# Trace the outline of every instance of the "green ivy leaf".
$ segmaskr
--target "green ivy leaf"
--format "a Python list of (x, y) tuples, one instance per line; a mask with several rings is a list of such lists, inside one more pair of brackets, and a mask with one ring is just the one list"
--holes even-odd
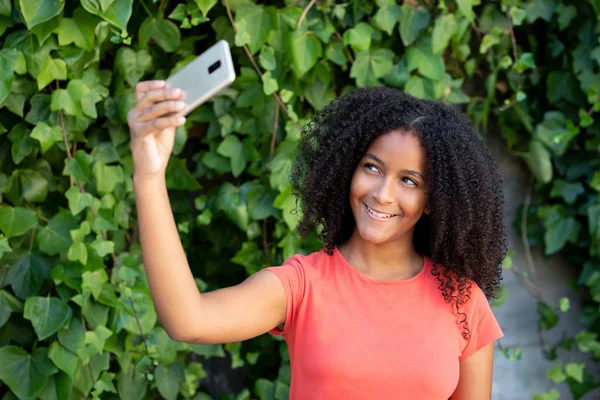
[(12, 85), (14, 80), (14, 74), (18, 59), (21, 54), (19, 51), (11, 48), (4, 48), (0, 50), (0, 103), (4, 102), (11, 92)]
[(500, 44), (500, 37), (498, 33), (494, 31), (493, 31), (486, 34), (485, 35), (482, 40), (480, 46), (479, 50), (480, 54), (484, 54), (488, 52), (489, 49), (496, 45)]
[[(132, 290), (132, 294), (131, 298), (135, 306), (142, 332), (146, 333), (152, 330), (156, 323), (157, 317), (150, 293), (148, 287), (134, 287)], [(124, 329), (131, 334), (138, 335), (140, 334), (140, 330), (132, 309), (129, 297), (121, 294), (120, 301), (122, 306), (117, 309)]]
[(512, 18), (512, 22), (514, 26), (521, 26), (523, 21), (526, 17), (528, 13), (524, 10), (520, 8), (514, 6), (510, 8), (509, 13), (510, 17)]
[(277, 67), (277, 63), (275, 54), (275, 50), (271, 47), (266, 45), (262, 47), (259, 57), (259, 63), (262, 67), (268, 71), (273, 71)]
[(43, 45), (45, 42), (55, 30), (59, 25), (62, 16), (60, 14), (45, 22), (39, 24), (29, 30), (38, 38), (39, 43)]
[(437, 55), (433, 54), (429, 40), (423, 40), (418, 42), (416, 46), (412, 46), (406, 50), (406, 61), (408, 70), (411, 71), (416, 68), (422, 76), (434, 80), (442, 80), (445, 72), (445, 65), (443, 59), (439, 54)]
[(480, 4), (480, 0), (457, 0), (457, 4), (458, 4), (460, 10), (463, 14), (468, 20), (469, 22), (473, 22), (474, 20), (475, 15), (473, 11), (473, 7)]
[(1, 0), (0, 3), (0, 15), (10, 17), (12, 12), (11, 0)]
[(61, 253), (67, 252), (72, 243), (72, 239), (69, 231), (75, 229), (79, 226), (77, 220), (72, 213), (66, 210), (61, 210), (49, 221), (48, 225), (43, 228), (38, 232), (37, 237), (40, 251), (51, 256)]
[[(295, 230), (298, 223), (301, 217), (301, 211), (297, 205), (295, 196), (292, 193), (292, 186), (288, 184), (281, 192), (276, 198), (273, 204), (275, 208), (282, 210), (282, 215), (284, 220), (288, 226), (290, 230)], [(296, 214), (292, 214), (293, 210), (298, 212)]]
[(101, 354), (104, 349), (106, 341), (109, 337), (113, 335), (113, 332), (103, 326), (97, 326), (93, 331), (89, 331), (85, 332), (85, 337), (84, 342), (87, 347), (86, 350), (89, 351), (90, 355)]
[(96, 233), (100, 233), (103, 231), (114, 231), (119, 230), (114, 220), (113, 214), (111, 209), (101, 208), (98, 211), (98, 217), (94, 221), (92, 228)]
[[(197, 190), (203, 188), (201, 186), (187, 168), (186, 160), (175, 157), (171, 157), (168, 164), (166, 174), (167, 189), (188, 190)], [(214, 156), (221, 157), (216, 155)]]
[(96, 252), (100, 257), (105, 257), (106, 255), (114, 253), (115, 242), (111, 241), (106, 241), (99, 237), (91, 244), (91, 246)]
[(547, 206), (539, 209), (538, 213), (544, 222), (545, 234), (544, 232), (545, 254), (550, 255), (562, 249), (568, 241), (575, 243), (581, 229), (581, 225), (577, 220), (572, 217), (564, 217), (560, 207), (558, 206)]
[(584, 374), (585, 364), (583, 363), (570, 363), (565, 366), (565, 369), (566, 375), (572, 378), (579, 383), (583, 383), (584, 378)]
[(239, 188), (228, 182), (225, 182), (220, 188), (216, 200), (216, 208), (224, 212), (230, 220), (236, 224), (244, 232), (247, 230), (249, 222), (249, 218), (247, 206), (244, 198), (243, 198)]
[(517, 72), (521, 74), (528, 69), (532, 69), (536, 68), (535, 61), (533, 57), (533, 53), (525, 52), (520, 55), (518, 60), (514, 63), (513, 67)]
[(529, 145), (529, 151), (525, 157), (526, 162), (536, 179), (543, 183), (547, 183), (552, 180), (553, 172), (551, 159), (549, 151), (546, 148), (539, 140), (532, 140)]
[(17, 177), (21, 188), (21, 196), (26, 200), (30, 202), (42, 202), (46, 199), (49, 187), (46, 178), (38, 171), (27, 169), (23, 169), (21, 170), (17, 170), (13, 172), (13, 183), (16, 176)]
[(272, 205), (275, 198), (274, 193), (264, 186), (254, 181), (250, 181), (243, 184), (240, 189), (248, 199), (248, 211), (251, 219), (256, 220), (262, 220), (271, 216), (276, 217), (278, 216), (278, 212)]
[(26, 124), (21, 122), (15, 125), (7, 137), (12, 141), (11, 153), (14, 163), (18, 165), (37, 148), (37, 142), (29, 136), (30, 132)]
[(147, 390), (147, 385), (146, 380), (142, 374), (141, 375), (135, 365), (132, 365), (127, 368), (122, 368), (117, 378), (117, 390), (120, 398), (124, 400), (141, 400), (145, 397)]
[(440, 53), (444, 51), (448, 45), (450, 41), (455, 34), (458, 27), (455, 16), (452, 14), (446, 14), (436, 19), (432, 35), (432, 50), (434, 54)]
[(180, 385), (184, 380), (184, 369), (182, 365), (178, 363), (174, 363), (167, 367), (162, 364), (159, 365), (156, 370), (156, 382), (157, 388), (162, 397), (168, 400), (175, 400), (178, 394)]
[(71, 352), (58, 342), (53, 342), (50, 346), (48, 353), (48, 358), (62, 371), (68, 375), (72, 378), (75, 374), (79, 360), (77, 357), (77, 355)]
[(373, 23), (380, 29), (384, 31), (391, 36), (396, 23), (402, 15), (402, 8), (394, 3), (386, 2), (383, 3), (379, 4), (379, 8), (377, 12), (373, 18)]
[(554, 12), (555, 4), (555, 0), (531, 0), (525, 5), (525, 9), (527, 16), (528, 22), (532, 23), (533, 22), (540, 18), (546, 21), (546, 22), (550, 22)]
[(154, 39), (158, 45), (166, 52), (170, 53), (175, 51), (179, 47), (181, 40), (181, 35), (178, 27), (171, 21), (161, 18), (147, 17), (141, 25), (139, 32), (139, 40), (140, 46), (145, 47), (150, 39)]
[(577, 9), (572, 5), (566, 5), (562, 3), (559, 3), (556, 12), (558, 16), (559, 28), (560, 32), (564, 30), (569, 26), (571, 22), (577, 15)]
[(287, 50), (291, 57), (292, 65), (292, 69), (297, 79), (299, 79), (307, 73), (317, 62), (318, 58), (322, 56), (322, 49), (321, 42), (313, 35), (306, 32), (294, 31), (288, 37)]
[(206, 17), (208, 12), (217, 4), (217, 0), (195, 0), (196, 3), (201, 11), (203, 16)]
[(416, 40), (422, 30), (428, 26), (430, 21), (430, 16), (428, 11), (423, 8), (415, 8), (408, 4), (404, 4), (402, 7), (402, 14), (399, 23), (399, 32), (404, 46), (408, 46)]
[(561, 312), (567, 312), (570, 308), (570, 302), (569, 298), (565, 297), (562, 297), (560, 300), (560, 308)]
[(265, 95), (271, 95), (271, 94), (276, 92), (279, 88), (277, 80), (272, 77), (271, 71), (268, 71), (262, 75), (263, 86), (263, 90)]
[(328, 45), (326, 49), (326, 57), (331, 61), (340, 66), (345, 66), (348, 60), (344, 51), (344, 47), (342, 42), (335, 42)]
[(31, 251), (26, 251), (22, 249), (16, 249), (11, 253), (5, 255), (4, 262), (10, 266), (6, 278), (6, 284), (10, 284), (16, 296), (22, 300), (35, 295), (42, 286), (43, 281), (49, 277), (50, 264), (36, 248)]
[(243, 149), (243, 145), (239, 140), (236, 135), (229, 135), (220, 144), (217, 149), (217, 153), (223, 156), (230, 158), (232, 172), (235, 177), (238, 177), (245, 168), (247, 163)]
[(9, 244), (8, 239), (0, 235), (0, 260), (4, 255), (6, 253), (11, 252), (13, 251)]
[(354, 28), (349, 29), (345, 31), (343, 37), (345, 45), (349, 45), (356, 51), (369, 50), (371, 42), (371, 37), (374, 33), (374, 29), (368, 24), (363, 22), (359, 22)]
[(73, 215), (78, 215), (82, 211), (93, 204), (93, 196), (89, 193), (81, 193), (80, 189), (76, 186), (72, 186), (65, 193), (65, 197), (67, 197), (69, 204), (69, 208)]
[(151, 66), (152, 62), (152, 58), (147, 50), (143, 49), (138, 51), (137, 52), (129, 48), (121, 47), (117, 52), (115, 63), (117, 69), (125, 78), (129, 85), (133, 87), (142, 77)]
[(47, 357), (47, 349), (42, 348), (35, 349), (30, 355), (24, 350), (14, 346), (11, 345), (0, 348), (0, 379), (20, 398), (33, 398), (39, 394), (43, 389), (49, 377), (56, 372), (56, 369)]
[(77, 150), (75, 153), (73, 158), (66, 161), (62, 174), (66, 176), (71, 175), (77, 179), (81, 180), (84, 184), (90, 183), (90, 166), (92, 162), (92, 157), (83, 150)]
[(292, 166), (297, 150), (297, 143), (287, 140), (280, 143), (276, 150), (274, 158), (269, 164), (269, 169), (271, 173), (269, 177), (269, 182), (271, 187), (281, 192), (289, 185), (289, 181), (291, 174)]
[(553, 308), (542, 302), (537, 302), (537, 309), (539, 317), (538, 324), (542, 329), (549, 330), (553, 328), (558, 323), (559, 319), (558, 315)]
[(34, 128), (30, 135), (31, 138), (37, 139), (40, 143), (42, 154), (46, 153), (54, 144), (63, 140), (62, 133), (60, 126), (50, 126), (44, 122), (39, 122)]
[(49, 20), (56, 16), (62, 11), (65, 4), (65, 0), (19, 0), (20, 8), (27, 27), (30, 29), (39, 24)]
[(264, 253), (258, 246), (255, 242), (244, 242), (241, 248), (235, 255), (231, 260), (233, 262), (244, 267), (248, 275), (251, 275), (265, 267), (265, 260)]
[(131, 16), (132, 10), (133, 0), (115, 0), (108, 2), (106, 0), (102, 1), (90, 0), (81, 0), (81, 4), (86, 11), (100, 17), (111, 24), (119, 28), (123, 31), (127, 31), (127, 24)]
[(566, 380), (566, 376), (562, 371), (562, 363), (558, 363), (551, 369), (547, 371), (547, 378), (551, 380), (556, 384), (564, 382)]
[(566, 127), (566, 122), (564, 114), (558, 111), (549, 111), (544, 114), (544, 118), (543, 122), (537, 125), (535, 131), (535, 137), (549, 148), (552, 152), (558, 156), (561, 156), (565, 153), (574, 137), (578, 135), (579, 131), (569, 131)]
[(237, 30), (235, 37), (235, 45), (241, 47), (247, 44), (251, 54), (255, 54), (267, 40), (270, 33), (277, 25), (276, 9), (273, 6), (265, 7), (261, 5), (249, 4), (243, 4), (237, 11), (235, 17), (235, 23)]
[[(24, 117), (24, 109), (25, 103), (37, 91), (35, 83), (28, 79), (14, 79), (8, 97), (4, 101), (3, 105), (10, 111), (22, 118)], [(18, 58), (22, 58), (22, 56)]]
[(116, 185), (125, 181), (123, 169), (120, 165), (112, 166), (108, 166), (99, 162), (95, 162), (92, 168), (92, 174), (96, 181), (96, 188), (99, 194), (103, 195), (105, 194), (112, 193), (115, 189)]
[(23, 303), (15, 297), (8, 292), (4, 290), (0, 290), (0, 328), (5, 325), (10, 316), (13, 312), (23, 312)]
[(551, 104), (555, 104), (563, 100), (567, 101), (575, 105), (580, 104), (584, 102), (583, 95), (575, 78), (571, 73), (564, 71), (553, 71), (548, 74), (546, 89), (547, 98)]
[(99, 297), (102, 291), (104, 283), (108, 282), (108, 277), (106, 273), (103, 269), (93, 271), (86, 271), (81, 275), (82, 279), (82, 289), (90, 292), (96, 300)]
[(360, 52), (356, 55), (356, 59), (350, 71), (350, 76), (356, 79), (357, 86), (372, 85), (378, 84), (377, 83), (378, 78), (382, 78), (392, 70), (394, 53), (388, 49), (378, 49), (371, 51), (364, 51)]
[(78, 47), (85, 50), (92, 50), (94, 46), (95, 36), (95, 28), (99, 22), (98, 18), (78, 7), (73, 13), (73, 18), (62, 18), (59, 25), (55, 30), (58, 36), (58, 42), (61, 47), (73, 43)]
[(72, 97), (70, 92), (66, 89), (60, 89), (52, 91), (51, 110), (56, 111), (62, 110), (70, 115), (81, 117), (83, 116), (83, 111), (80, 105), (76, 99)]
[(35, 211), (19, 207), (0, 206), (0, 229), (7, 238), (23, 235), (31, 229), (37, 226), (37, 217)]
[(31, 321), (39, 340), (43, 340), (54, 334), (68, 321), (72, 314), (71, 309), (61, 299), (54, 297), (28, 297), (25, 302), (23, 317)]

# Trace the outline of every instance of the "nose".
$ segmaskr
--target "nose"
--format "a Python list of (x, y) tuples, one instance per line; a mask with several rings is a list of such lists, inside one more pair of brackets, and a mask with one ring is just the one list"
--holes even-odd
[(388, 204), (393, 203), (394, 199), (394, 184), (393, 179), (387, 177), (380, 180), (378, 185), (375, 189), (372, 194), (373, 198), (380, 204)]

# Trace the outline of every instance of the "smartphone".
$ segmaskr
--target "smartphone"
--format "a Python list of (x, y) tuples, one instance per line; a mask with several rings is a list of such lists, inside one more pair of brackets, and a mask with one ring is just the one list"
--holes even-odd
[(177, 116), (185, 116), (227, 87), (234, 81), (236, 77), (231, 56), (230, 49), (228, 42), (224, 40), (220, 40), (180, 70), (166, 80), (167, 87), (181, 89), (183, 93), (181, 101), (186, 102), (186, 108), (182, 111), (172, 115)]

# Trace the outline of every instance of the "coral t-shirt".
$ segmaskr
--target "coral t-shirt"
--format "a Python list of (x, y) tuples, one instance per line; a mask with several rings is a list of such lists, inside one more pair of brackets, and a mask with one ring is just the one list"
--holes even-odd
[(431, 271), (433, 261), (426, 257), (422, 270), (415, 276), (406, 280), (386, 281), (373, 280), (351, 266), (336, 248), (332, 257), (321, 251), (307, 255), (294, 255), (281, 266), (265, 268), (279, 276), (287, 296), (287, 314), (283, 332), (276, 328), (270, 332), (275, 335), (282, 335), (288, 345), (291, 363), (291, 377), (290, 400), (380, 399), (431, 400), (447, 400), (456, 389), (459, 379), (459, 360), (468, 356), (503, 335), (482, 290), (473, 282), (470, 298), (464, 306), (471, 335), (468, 341), (462, 337), (462, 328), (450, 304), (446, 303)]

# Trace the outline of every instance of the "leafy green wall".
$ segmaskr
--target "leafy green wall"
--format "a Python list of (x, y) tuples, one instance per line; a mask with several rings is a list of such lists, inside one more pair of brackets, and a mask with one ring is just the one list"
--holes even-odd
[[(357, 86), (387, 84), (417, 96), (461, 105), (484, 131), (490, 121), (499, 125), (510, 152), (525, 159), (536, 179), (533, 198), (524, 213), (529, 244), (543, 246), (548, 255), (560, 251), (582, 270), (579, 283), (586, 301), (585, 321), (590, 329), (576, 338), (579, 349), (599, 356), (600, 250), (600, 126), (594, 118), (600, 107), (599, 1), (502, 1), (479, 4), (478, 0), (378, 2), (280, 1), (263, 4), (240, 0), (139, 1), (127, 0), (0, 0), (0, 392), (6, 398), (62, 399), (88, 397), (138, 399), (155, 397), (208, 399), (216, 390), (207, 378), (207, 365), (219, 359), (242, 374), (234, 393), (222, 394), (221, 399), (285, 399), (289, 388), (289, 356), (284, 342), (267, 334), (245, 342), (225, 345), (190, 345), (172, 342), (158, 324), (143, 271), (137, 229), (126, 116), (136, 100), (132, 88), (141, 79), (164, 79), (221, 38), (230, 42), (238, 76), (233, 86), (189, 116), (186, 126), (177, 130), (175, 149), (167, 171), (167, 181), (180, 235), (201, 291), (235, 284), (267, 265), (277, 265), (291, 255), (320, 248), (315, 236), (302, 243), (294, 229), (298, 217), (288, 178), (302, 126), (331, 99)], [(553, 372), (583, 394), (591, 385), (588, 372)], [(556, 318), (548, 307), (542, 319), (549, 328)]]

